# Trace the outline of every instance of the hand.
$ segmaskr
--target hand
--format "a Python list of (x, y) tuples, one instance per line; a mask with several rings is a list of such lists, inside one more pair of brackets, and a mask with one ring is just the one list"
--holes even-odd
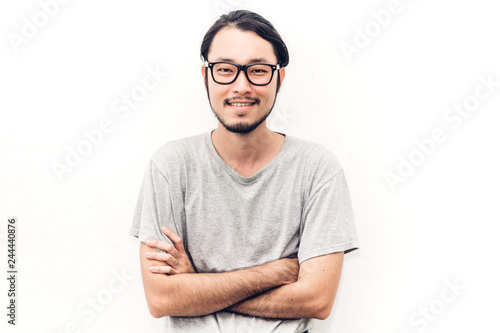
[(166, 253), (160, 252), (146, 252), (146, 256), (148, 259), (160, 261), (166, 263), (166, 266), (151, 266), (149, 270), (153, 273), (158, 273), (172, 275), (190, 273), (196, 273), (196, 272), (191, 263), (183, 245), (183, 242), (181, 238), (171, 230), (165, 227), (162, 227), (162, 231), (174, 244), (174, 245), (161, 241), (152, 239), (147, 241), (147, 245), (158, 249), (166, 251)]

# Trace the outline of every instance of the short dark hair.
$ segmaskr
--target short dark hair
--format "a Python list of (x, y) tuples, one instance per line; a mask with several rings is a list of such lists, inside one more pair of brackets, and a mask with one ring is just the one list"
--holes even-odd
[(224, 27), (233, 27), (243, 31), (251, 31), (272, 44), (280, 67), (284, 67), (288, 65), (289, 61), (289, 57), (288, 50), (282, 38), (272, 24), (267, 20), (258, 14), (247, 10), (236, 10), (223, 15), (215, 22), (205, 35), (201, 47), (201, 56), (202, 60), (207, 61), (211, 45), (216, 34)]

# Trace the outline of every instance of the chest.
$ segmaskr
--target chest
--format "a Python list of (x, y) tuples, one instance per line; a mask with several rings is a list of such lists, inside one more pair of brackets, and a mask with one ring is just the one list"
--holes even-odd
[(231, 182), (214, 182), (202, 181), (194, 186), (187, 187), (185, 198), (185, 217), (184, 230), (191, 256), (198, 271), (212, 272), (233, 270), (252, 266), (292, 255), (297, 252), (300, 237), (303, 200), (300, 187), (294, 182), (268, 180), (268, 181), (247, 185)]

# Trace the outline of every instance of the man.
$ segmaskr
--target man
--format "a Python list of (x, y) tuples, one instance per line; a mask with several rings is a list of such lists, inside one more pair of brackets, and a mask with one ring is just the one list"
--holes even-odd
[(204, 61), (202, 72), (210, 105), (219, 122), (215, 131), (168, 143), (156, 152), (149, 164), (139, 198), (131, 234), (141, 239), (140, 256), (144, 288), (150, 312), (155, 318), (166, 317), (167, 332), (306, 332), (312, 329), (313, 318), (325, 319), (329, 316), (339, 283), (344, 253), (355, 250), (358, 244), (349, 195), (343, 172), (335, 156), (320, 145), (269, 130), (266, 126), (266, 119), (273, 107), (285, 75), (285, 67), (288, 63), (288, 51), (279, 34), (267, 20), (250, 11), (235, 11), (221, 17), (206, 34), (201, 47), (201, 55)]

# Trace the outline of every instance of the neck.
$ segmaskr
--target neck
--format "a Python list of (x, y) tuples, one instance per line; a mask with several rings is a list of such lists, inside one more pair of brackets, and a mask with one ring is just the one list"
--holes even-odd
[(212, 132), (212, 141), (216, 150), (223, 160), (229, 165), (234, 168), (241, 168), (246, 167), (250, 168), (262, 164), (266, 164), (274, 158), (279, 153), (284, 141), (284, 136), (270, 130), (266, 126), (265, 120), (261, 125), (251, 132), (246, 134), (240, 134), (231, 132), (226, 129), (220, 123), (217, 129)]

